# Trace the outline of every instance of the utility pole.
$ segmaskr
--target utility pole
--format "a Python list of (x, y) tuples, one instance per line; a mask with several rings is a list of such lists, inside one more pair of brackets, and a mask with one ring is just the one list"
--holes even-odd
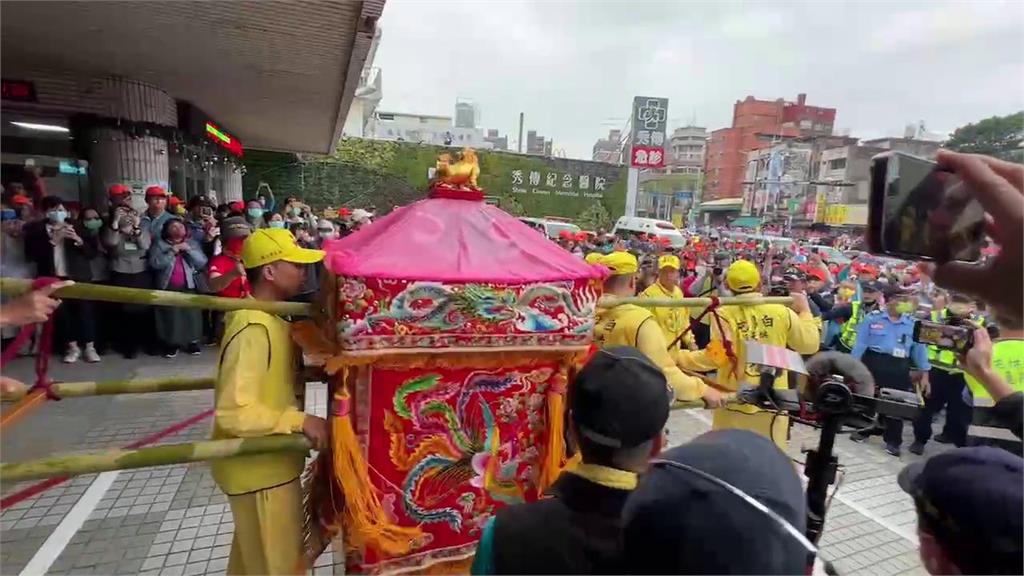
[(518, 133), (517, 152), (522, 153), (523, 132), (524, 118), (524, 113), (520, 111), (519, 120), (519, 128)]

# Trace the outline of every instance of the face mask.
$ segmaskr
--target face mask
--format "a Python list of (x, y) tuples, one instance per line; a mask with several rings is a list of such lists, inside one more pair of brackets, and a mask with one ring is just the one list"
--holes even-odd
[(4, 221), (13, 220), (17, 218), (17, 214), (15, 210), (8, 208), (0, 210), (0, 221)]
[(294, 216), (298, 216), (302, 213), (302, 209), (297, 207), (294, 207), (290, 209), (290, 213)]
[(83, 220), (83, 226), (88, 230), (93, 231), (97, 230), (101, 228), (103, 224), (102, 220), (95, 218), (90, 219)]
[(254, 218), (258, 218), (262, 216), (264, 211), (260, 208), (250, 208), (246, 210), (249, 217)]
[(48, 212), (47, 216), (51, 223), (62, 223), (66, 220), (67, 216), (67, 212), (63, 210), (55, 210), (57, 211)]
[(325, 238), (323, 239), (331, 238), (335, 235), (333, 231), (320, 230), (318, 233), (320, 238)]
[(908, 314), (913, 312), (913, 307), (912, 303), (908, 302), (899, 302), (894, 305), (894, 309), (897, 313), (902, 314)]
[(285, 223), (282, 221), (272, 221), (268, 223), (270, 228), (278, 229), (282, 229), (285, 227)]

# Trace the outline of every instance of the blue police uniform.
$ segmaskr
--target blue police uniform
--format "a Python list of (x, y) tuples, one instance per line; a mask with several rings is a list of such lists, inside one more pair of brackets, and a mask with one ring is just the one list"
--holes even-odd
[[(926, 346), (913, 341), (914, 318), (905, 313), (897, 320), (892, 320), (887, 311), (879, 310), (866, 315), (858, 327), (856, 342), (851, 352), (853, 357), (861, 360), (873, 375), (877, 387), (890, 388), (907, 391), (913, 390), (910, 374), (912, 367), (917, 370), (926, 371), (930, 369)], [(884, 426), (883, 438), (887, 446), (897, 451), (902, 442), (903, 420), (889, 418), (879, 415), (879, 424)]]

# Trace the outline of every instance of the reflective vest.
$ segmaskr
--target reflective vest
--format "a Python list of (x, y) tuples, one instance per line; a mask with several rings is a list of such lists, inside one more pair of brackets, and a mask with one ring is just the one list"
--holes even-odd
[[(933, 368), (939, 369), (952, 374), (958, 374), (963, 372), (959, 368), (959, 364), (957, 355), (954, 351), (946, 349), (941, 349), (933, 345), (929, 345), (927, 354), (929, 361)], [(943, 322), (947, 316), (947, 308), (940, 311), (933, 310), (930, 315), (931, 321), (937, 323)], [(981, 323), (979, 324), (984, 326), (984, 318), (979, 317), (972, 319)]]
[(858, 326), (863, 317), (863, 312), (860, 301), (855, 301), (851, 303), (852, 310), (850, 319), (845, 322), (842, 326), (839, 338), (840, 343), (847, 349), (852, 350), (856, 342)]
[[(1024, 339), (1008, 339), (1006, 340), (997, 340), (993, 343), (992, 366), (995, 372), (999, 375), (1016, 391), (1024, 391)], [(990, 398), (990, 394), (979, 381), (969, 374), (965, 374), (965, 379), (968, 386), (975, 398)]]

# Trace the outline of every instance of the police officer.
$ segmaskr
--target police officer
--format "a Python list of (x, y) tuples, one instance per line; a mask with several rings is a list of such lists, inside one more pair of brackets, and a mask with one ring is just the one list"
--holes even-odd
[[(965, 445), (972, 414), (972, 407), (965, 397), (965, 376), (959, 366), (955, 351), (928, 345), (928, 356), (931, 367), (925, 403), (914, 422), (914, 442), (909, 448), (910, 452), (920, 455), (932, 433), (931, 425), (935, 415), (945, 406), (947, 413), (943, 431), (933, 439), (940, 443), (951, 443), (961, 447)], [(970, 330), (981, 321), (975, 315), (975, 306), (969, 297), (954, 293), (947, 307), (933, 309), (929, 315), (932, 322), (965, 327)], [(938, 304), (944, 304), (944, 299), (940, 297), (934, 301)]]
[(852, 301), (848, 304), (840, 305), (822, 313), (821, 318), (822, 322), (840, 320), (844, 321), (841, 327), (836, 350), (846, 353), (850, 353), (855, 345), (859, 327), (865, 315), (878, 310), (878, 303), (882, 293), (882, 285), (876, 281), (863, 283), (861, 299)]
[[(688, 401), (702, 399), (708, 406), (717, 406), (722, 404), (722, 395), (698, 378), (684, 374), (677, 364), (678, 358), (667, 350), (668, 344), (651, 311), (633, 304), (621, 304), (613, 307), (598, 309), (595, 328), (595, 344), (600, 348), (619, 346), (630, 346), (638, 349), (663, 371), (678, 400)], [(607, 268), (610, 273), (604, 284), (604, 294), (621, 298), (634, 296), (639, 266), (636, 257), (627, 252), (619, 251), (602, 256), (597, 262)]]
[[(671, 350), (679, 350), (681, 345), (690, 350), (697, 350), (692, 331), (686, 331), (690, 324), (690, 315), (688, 309), (684, 307), (657, 307), (650, 309), (662, 331), (665, 339), (669, 344)], [(641, 293), (641, 297), (655, 299), (683, 299), (683, 294), (679, 284), (680, 260), (676, 255), (667, 254), (660, 257), (657, 262), (658, 266), (658, 276), (657, 281), (653, 283)]]
[[(886, 301), (886, 310), (875, 310), (864, 317), (857, 330), (856, 342), (851, 352), (852, 357), (862, 360), (872, 374), (878, 387), (909, 391), (913, 390), (911, 360), (919, 371), (922, 387), (927, 387), (927, 372), (930, 368), (926, 346), (913, 341), (914, 320), (911, 316), (911, 304), (905, 294), (896, 287), (887, 285), (883, 288)], [(903, 424), (901, 420), (878, 415), (879, 425), (884, 428), (883, 436), (886, 453), (899, 457), (901, 450)], [(851, 440), (862, 442), (875, 430), (851, 434)]]

